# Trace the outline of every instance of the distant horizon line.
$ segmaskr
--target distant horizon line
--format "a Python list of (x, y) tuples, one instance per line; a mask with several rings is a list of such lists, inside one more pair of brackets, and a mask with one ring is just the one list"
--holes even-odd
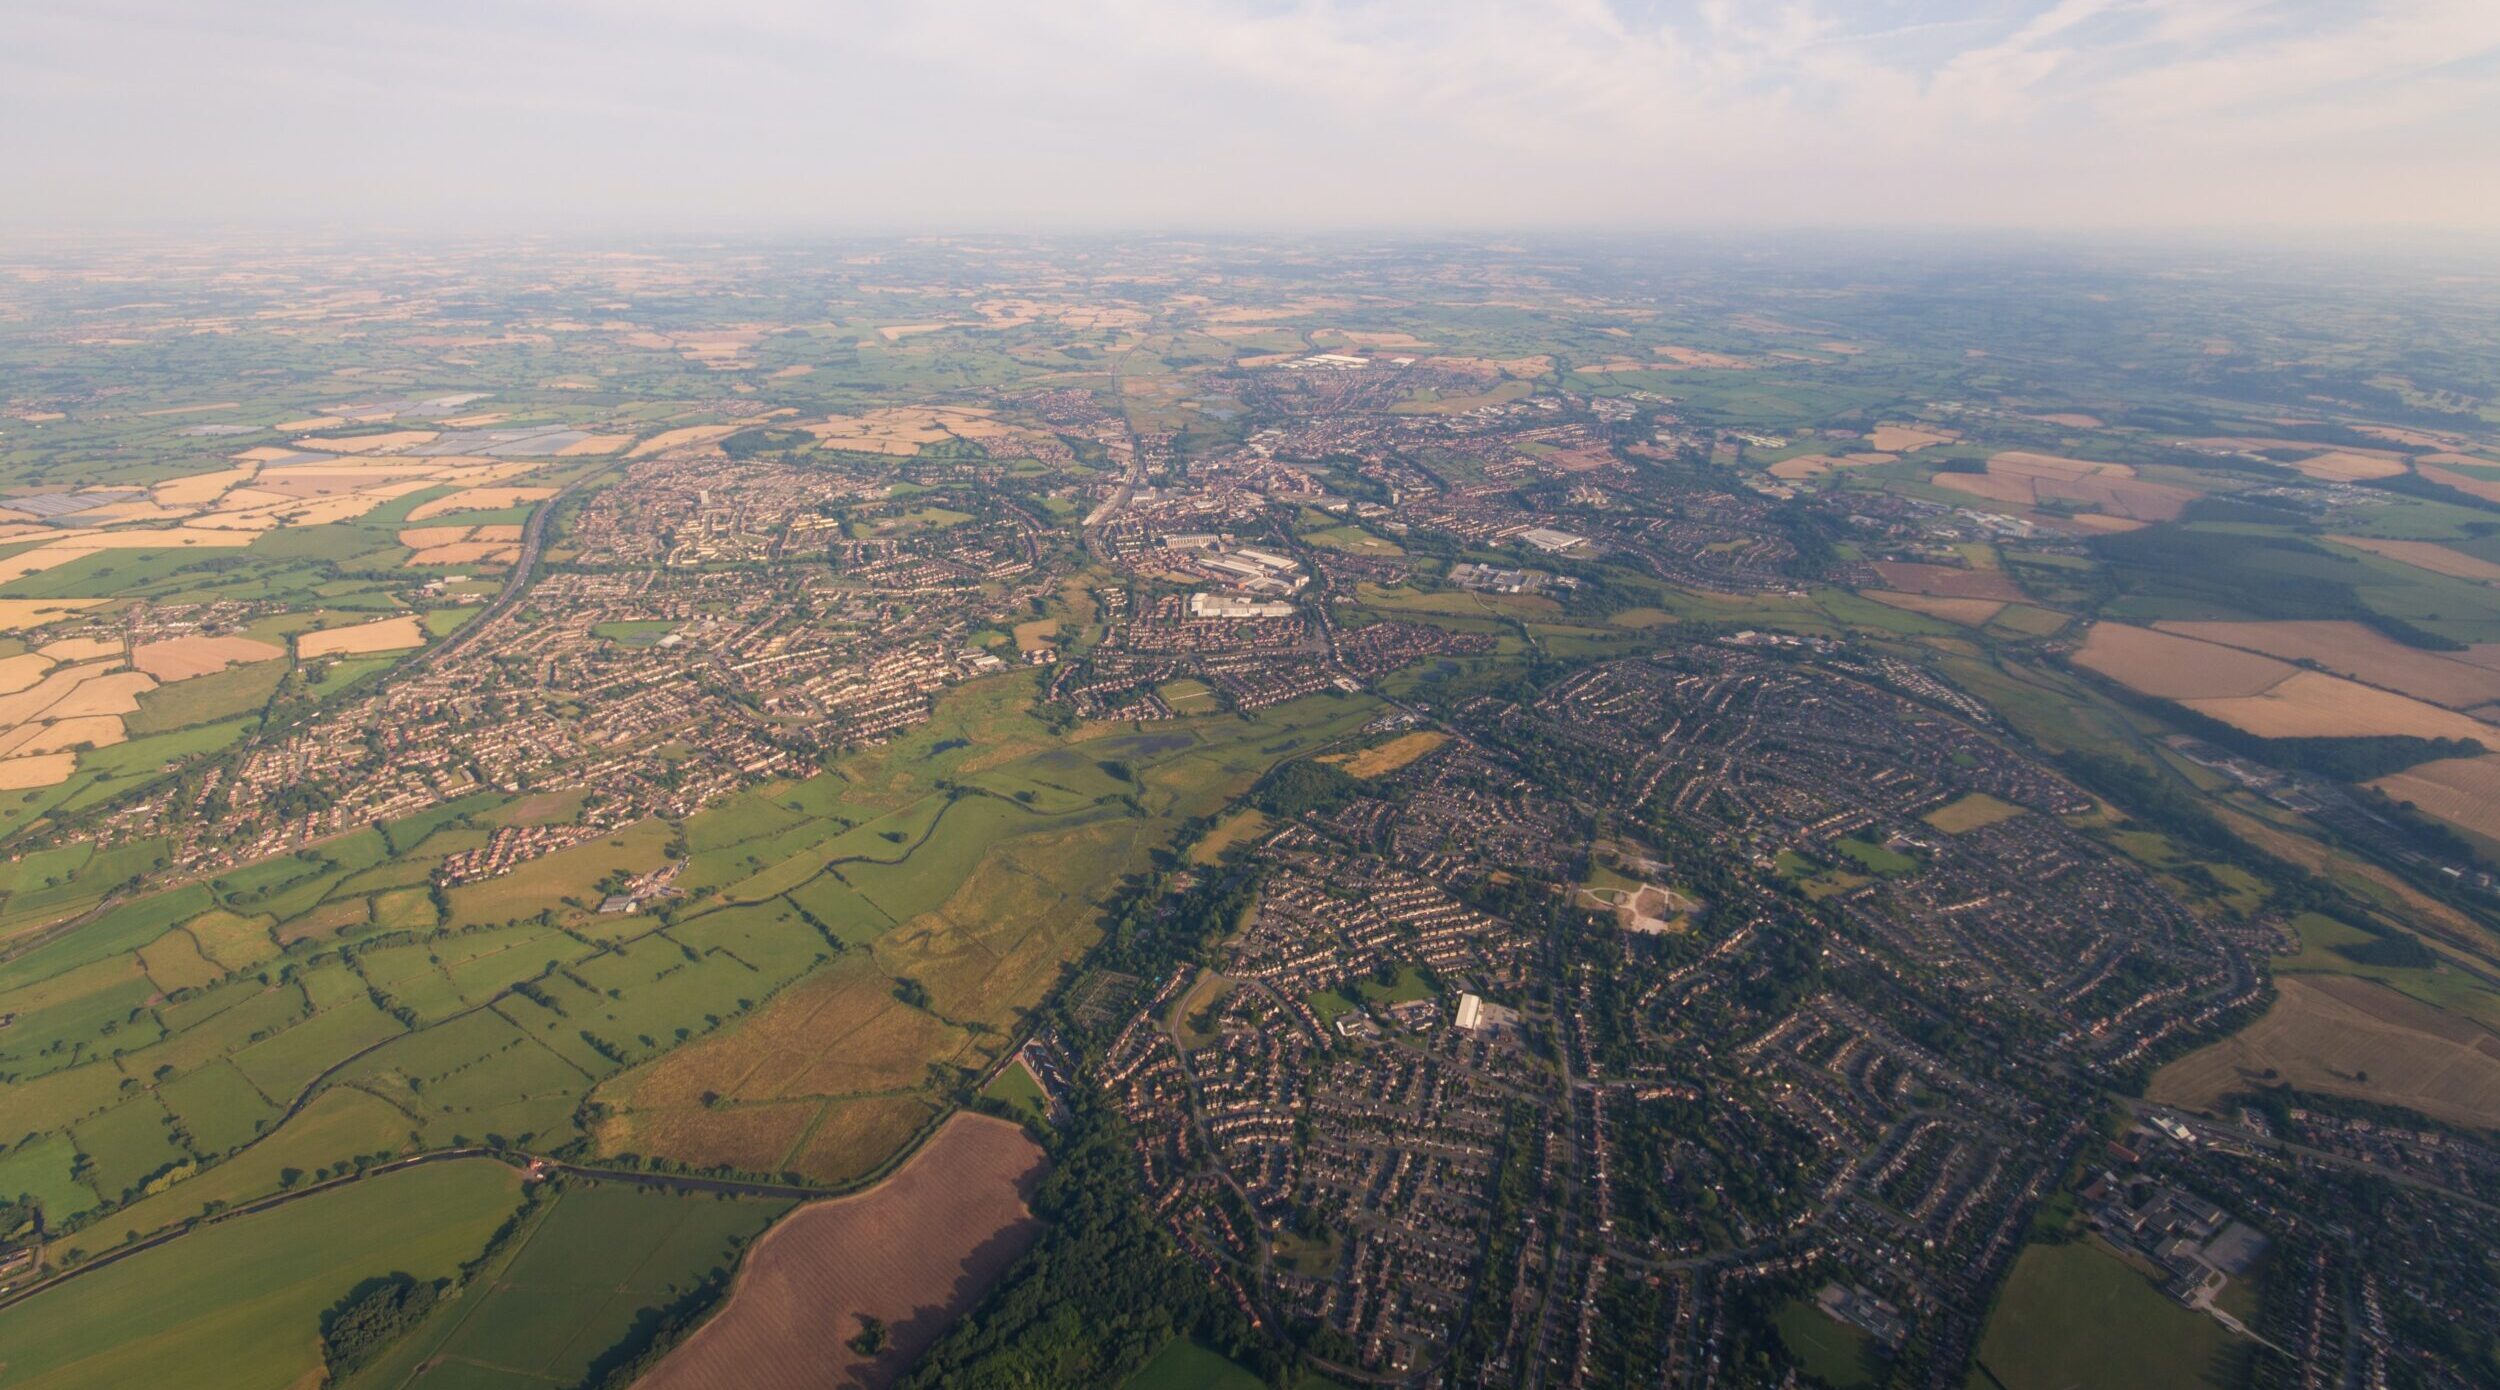
[(1819, 241), (1854, 238), (1924, 241), (1967, 239), (2052, 245), (2242, 244), (2301, 248), (2449, 246), (2481, 250), (2500, 263), (2500, 228), (2381, 223), (2333, 224), (2118, 224), (2075, 226), (1986, 222), (1849, 222), (1742, 221), (1504, 225), (1496, 223), (1426, 225), (1389, 223), (1255, 224), (1112, 222), (1016, 227), (937, 223), (775, 224), (740, 229), (691, 224), (592, 227), (436, 225), (380, 221), (283, 223), (192, 220), (136, 221), (90, 224), (0, 220), (0, 250), (19, 244), (190, 240), (208, 243), (367, 239), (389, 244), (485, 244), (731, 246), (763, 245), (1144, 242), (1251, 244), (1287, 242), (1462, 243), (1492, 251), (1504, 240), (1550, 245), (1650, 239), (1703, 243), (1758, 237)]

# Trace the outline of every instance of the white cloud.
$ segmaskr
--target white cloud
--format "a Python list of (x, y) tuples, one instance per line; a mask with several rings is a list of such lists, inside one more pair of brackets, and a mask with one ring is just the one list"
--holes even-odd
[(1704, 222), (2080, 224), (2424, 222), (2500, 227), (2500, 7), (2483, 0), (1834, 0), (1632, 8), (1599, 0), (1099, 0), (1085, 5), (939, 0), (900, 6), (782, 1), (538, 0), (536, 4), (194, 5), (176, 0), (96, 0), (23, 11), (0, 50), (0, 152), (19, 184), (0, 218), (74, 224), (151, 218), (779, 230), (917, 226), (1640, 225)]

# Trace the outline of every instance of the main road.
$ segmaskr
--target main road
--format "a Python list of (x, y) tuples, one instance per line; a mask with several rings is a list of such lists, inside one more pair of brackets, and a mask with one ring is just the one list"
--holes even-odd
[(566, 499), (601, 474), (595, 472), (569, 482), (534, 509), (524, 527), (519, 553), (501, 590), (481, 613), (436, 645), (421, 652), (393, 673), (395, 677), (426, 669), (465, 645), (511, 608), (529, 584), (542, 551), (551, 518)]

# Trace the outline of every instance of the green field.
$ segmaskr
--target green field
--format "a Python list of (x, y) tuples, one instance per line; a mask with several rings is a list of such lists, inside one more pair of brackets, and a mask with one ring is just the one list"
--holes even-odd
[(1007, 1105), (1029, 1123), (1041, 1123), (1046, 1117), (1047, 1099), (1039, 1084), (1019, 1060), (1006, 1065), (981, 1092), (984, 1096)]
[(480, 1279), (478, 1288), (442, 1309), (350, 1382), (358, 1390), (422, 1390), (488, 1382), (569, 1386), (589, 1379), (602, 1356), (631, 1336), (639, 1320), (729, 1269), (742, 1247), (791, 1206), (787, 1201), (688, 1195), (616, 1184), (569, 1181), (555, 1190)]
[(171, 1247), (148, 1251), (0, 1312), (0, 1347), (6, 1347), (6, 1383), (56, 1390), (122, 1390), (139, 1384), (259, 1390), (294, 1385), (318, 1369), (319, 1315), (361, 1280), (399, 1271), (424, 1280), (450, 1277), (481, 1252), (519, 1200), (519, 1176), (496, 1163), (464, 1159), (379, 1177), (204, 1229)]
[(1124, 1384), (1124, 1390), (1257, 1390), (1267, 1382), (1212, 1349), (1187, 1338), (1177, 1338), (1167, 1344)]
[(2216, 1321), (2167, 1299), (2148, 1279), (2094, 1241), (2032, 1246), (2023, 1250), (1988, 1322), (1976, 1356), (1984, 1372), (1974, 1372), (1969, 1390), (1992, 1390), (1990, 1375), (2007, 1390), (2197, 1390), (2236, 1383), (2231, 1374), (2242, 1349)]
[(1852, 1390), (1881, 1384), (1883, 1364), (1872, 1339), (1859, 1329), (1834, 1319), (1809, 1299), (1796, 1299), (1781, 1309), (1774, 1322), (1782, 1342), (1807, 1372), (1835, 1390)]
[(1872, 873), (1889, 876), (1912, 872), (1918, 865), (1918, 861), (1910, 856), (1872, 842), (1855, 838), (1843, 838), (1835, 842), (1834, 847)]
[(664, 620), (610, 620), (593, 624), (590, 630), (593, 636), (628, 647), (643, 647), (652, 646), (679, 626), (677, 622)]

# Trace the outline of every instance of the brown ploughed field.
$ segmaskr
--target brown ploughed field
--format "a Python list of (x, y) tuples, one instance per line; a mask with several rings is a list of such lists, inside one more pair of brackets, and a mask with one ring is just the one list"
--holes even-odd
[[(753, 1244), (723, 1309), (639, 1382), (638, 1390), (818, 1390), (822, 1387), (876, 1388), (890, 1384), (1040, 1233), (1026, 1201), (1044, 1166), (1044, 1153), (1017, 1125), (991, 1117), (959, 1113), (895, 1174), (862, 1193), (802, 1207)], [(871, 1358), (850, 1348), (864, 1314), (886, 1325), (886, 1346)]]

